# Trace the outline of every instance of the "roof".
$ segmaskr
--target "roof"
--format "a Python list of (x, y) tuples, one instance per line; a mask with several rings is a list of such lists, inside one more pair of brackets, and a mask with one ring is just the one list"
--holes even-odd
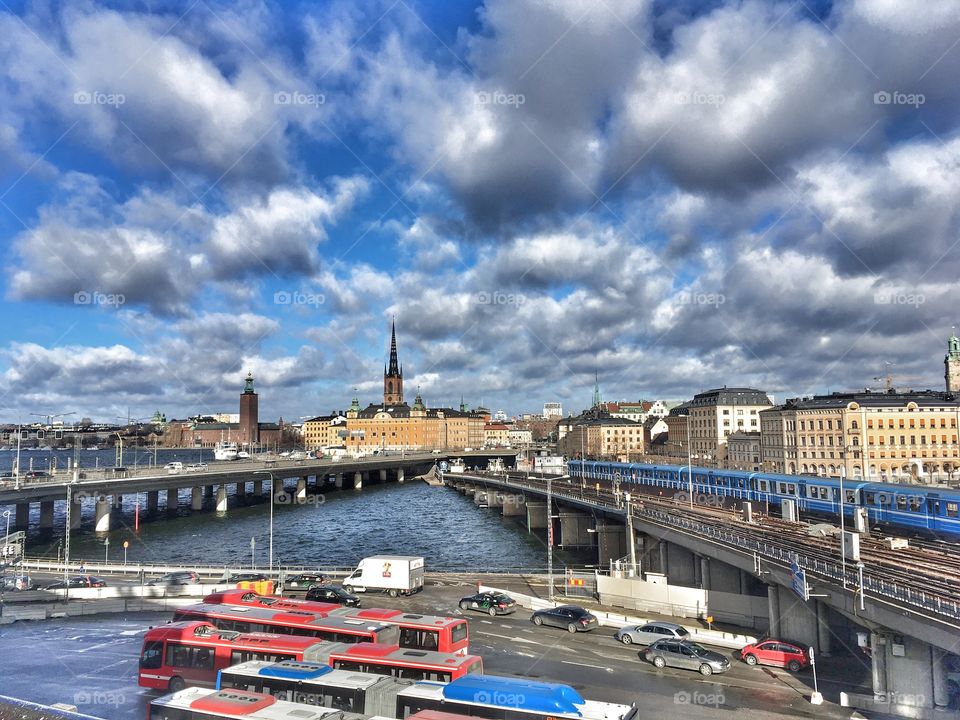
[(765, 392), (752, 388), (736, 387), (732, 388), (724, 387), (709, 390), (696, 394), (689, 404), (693, 407), (715, 405), (772, 405), (772, 402)]
[(737, 431), (727, 436), (727, 442), (735, 440), (759, 440), (762, 434), (758, 431)]
[(800, 398), (790, 398), (784, 404), (777, 406), (771, 410), (798, 409), (841, 409), (853, 402), (866, 407), (889, 407), (906, 406), (910, 401), (921, 407), (960, 406), (960, 399), (952, 393), (929, 390), (922, 391), (892, 392), (872, 392), (868, 391), (852, 392), (836, 392), (829, 395), (823, 395)]

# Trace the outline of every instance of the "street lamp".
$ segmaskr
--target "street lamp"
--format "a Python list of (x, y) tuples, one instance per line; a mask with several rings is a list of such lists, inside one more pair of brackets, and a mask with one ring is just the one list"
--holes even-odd
[(4, 544), (3, 555), (6, 561), (8, 551), (9, 533), (10, 519), (12, 512), (9, 510), (3, 512), (3, 515), (6, 519), (6, 532), (4, 540)]
[(269, 572), (272, 573), (273, 563), (273, 535), (274, 513), (274, 477), (272, 472), (263, 470), (253, 472), (253, 474), (267, 474), (270, 478), (270, 496), (269, 529), (269, 555), (268, 564)]
[(691, 416), (689, 412), (677, 416), (686, 418), (687, 452), (687, 457), (688, 461), (687, 465), (688, 471), (688, 492), (690, 509), (694, 508), (693, 491), (691, 441), (690, 428), (691, 420)]

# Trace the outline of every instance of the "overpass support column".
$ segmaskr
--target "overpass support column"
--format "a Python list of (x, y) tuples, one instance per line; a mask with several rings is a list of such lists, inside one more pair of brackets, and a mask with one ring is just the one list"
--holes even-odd
[(405, 472), (403, 467), (397, 468), (397, 483), (404, 483), (405, 479)]
[(594, 528), (595, 521), (593, 516), (581, 512), (567, 510), (559, 512), (560, 526), (560, 547), (577, 547), (592, 546), (594, 541), (592, 535), (588, 530)]
[(611, 561), (619, 560), (628, 554), (627, 539), (623, 524), (612, 522), (598, 521), (596, 529), (598, 552), (598, 563), (601, 569), (609, 568)]
[(15, 527), (19, 529), (27, 529), (29, 525), (29, 511), (30, 505), (27, 501), (26, 503), (17, 503), (15, 510)]
[(946, 709), (949, 704), (950, 698), (950, 693), (947, 678), (946, 654), (942, 649), (931, 646), (931, 669), (933, 693), (933, 703), (935, 708), (942, 710)]
[(747, 572), (741, 569), (739, 572), (739, 593), (742, 595), (748, 595), (750, 587), (749, 584), (749, 576)]
[(363, 476), (362, 472), (358, 471), (354, 473), (354, 489), (362, 489), (363, 483)]
[(40, 529), (52, 529), (54, 522), (54, 501), (41, 501), (40, 506), (40, 512), (39, 525)]
[(337, 473), (334, 477), (334, 487), (339, 490), (343, 488), (343, 473)]
[(661, 574), (668, 575), (668, 543), (663, 540), (658, 541), (659, 561), (659, 570)]
[(526, 515), (524, 496), (519, 494), (507, 494), (502, 497), (501, 511), (503, 516), (512, 517)]
[(146, 496), (146, 513), (157, 513), (159, 498), (159, 491), (155, 490), (147, 491)]
[(198, 511), (202, 509), (202, 489), (200, 486), (196, 486), (191, 489), (191, 510)]
[(179, 502), (178, 497), (179, 488), (171, 488), (166, 490), (166, 511), (177, 510)]
[(710, 590), (710, 562), (709, 558), (701, 555), (699, 564), (700, 568), (700, 587), (705, 590)]
[(105, 496), (99, 496), (96, 502), (95, 527), (95, 532), (109, 532), (110, 528), (110, 518), (111, 504), (109, 499)]
[(70, 529), (75, 530), (81, 528), (82, 514), (82, 505), (79, 499), (71, 498), (70, 517)]
[(262, 497), (264, 493), (263, 490), (263, 480), (254, 480), (253, 483), (252, 494), (256, 497)]
[(546, 529), (548, 520), (547, 504), (544, 502), (526, 502), (527, 518), (528, 532), (538, 529)]
[(226, 485), (222, 484), (217, 488), (216, 503), (216, 511), (226, 513), (228, 504), (227, 499)]
[(826, 603), (816, 599), (816, 616), (818, 628), (818, 638), (819, 654), (824, 657), (831, 657), (831, 639), (832, 637), (829, 626), (829, 609)]
[(297, 479), (295, 498), (295, 504), (303, 504), (306, 500), (307, 477), (301, 477)]
[(780, 633), (780, 613), (779, 590), (778, 585), (767, 585), (768, 603), (769, 625), (768, 631), (771, 637), (779, 637)]
[(379, 472), (379, 478), (381, 483), (386, 483), (387, 481), (387, 470), (382, 468)]

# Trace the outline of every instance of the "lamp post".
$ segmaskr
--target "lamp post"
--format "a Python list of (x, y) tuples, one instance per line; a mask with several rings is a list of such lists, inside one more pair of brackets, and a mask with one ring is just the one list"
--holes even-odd
[(864, 594), (864, 584), (863, 575), (864, 565), (861, 561), (857, 563), (858, 575), (858, 579), (860, 591), (860, 609), (861, 611), (865, 609)]
[(840, 467), (839, 490), (839, 500), (841, 539), (840, 547), (841, 553), (842, 583), (843, 588), (846, 589), (847, 585), (846, 570), (846, 557), (845, 518), (845, 493), (843, 483), (845, 475), (845, 464), (846, 460), (845, 457)]
[(687, 457), (688, 461), (687, 465), (688, 471), (688, 492), (690, 509), (692, 510), (694, 506), (693, 491), (692, 468), (691, 430), (690, 432), (691, 416), (689, 412), (679, 416), (686, 418), (687, 452)]
[(270, 501), (269, 524), (269, 542), (268, 565), (269, 572), (272, 573), (273, 565), (273, 536), (274, 514), (274, 477), (272, 472), (264, 470), (254, 472), (253, 474), (267, 474), (270, 478)]
[(3, 512), (3, 515), (6, 519), (6, 532), (4, 542), (3, 556), (6, 561), (8, 551), (9, 531), (10, 519), (12, 512), (9, 510)]

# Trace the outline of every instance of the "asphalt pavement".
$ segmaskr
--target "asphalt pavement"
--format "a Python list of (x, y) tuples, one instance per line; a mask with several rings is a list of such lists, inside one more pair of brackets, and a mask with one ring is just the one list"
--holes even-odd
[[(850, 710), (838, 707), (829, 680), (820, 685), (828, 702), (818, 707), (808, 703), (813, 681), (808, 670), (794, 675), (781, 669), (747, 667), (731, 650), (719, 650), (731, 656), (732, 668), (727, 674), (705, 678), (689, 670), (657, 669), (639, 657), (641, 649), (616, 642), (611, 627), (573, 635), (561, 629), (533, 626), (528, 610), (494, 618), (457, 608), (459, 597), (473, 593), (475, 584), (431, 585), (415, 597), (392, 600), (383, 594), (363, 596), (363, 606), (397, 607), (432, 614), (466, 615), (470, 622), (471, 653), (483, 656), (485, 673), (530, 677), (572, 685), (588, 699), (631, 704), (636, 702), (645, 715), (666, 712), (673, 718), (729, 717), (732, 711), (750, 720), (789, 716), (850, 717)], [(143, 718), (151, 694), (136, 684), (138, 655), (146, 629), (171, 620), (171, 612), (56, 619), (0, 626), (0, 675), (3, 694), (42, 703), (66, 702), (77, 705), (81, 712), (111, 719)]]

